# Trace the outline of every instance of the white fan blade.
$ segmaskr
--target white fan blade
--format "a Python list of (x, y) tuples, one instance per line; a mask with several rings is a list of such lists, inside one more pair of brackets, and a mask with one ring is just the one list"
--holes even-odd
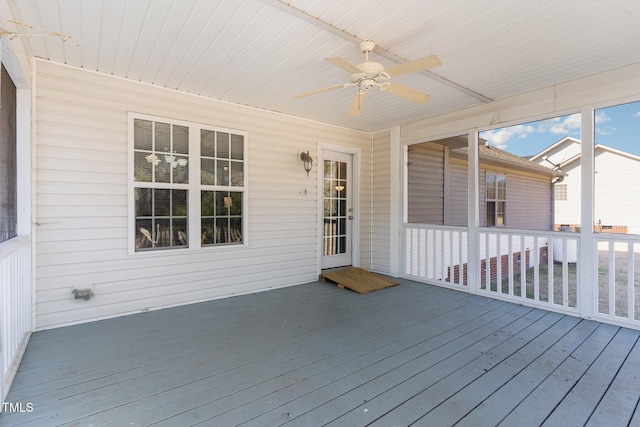
[(419, 104), (424, 102), (428, 100), (431, 96), (418, 91), (398, 84), (390, 83), (383, 88), (381, 87), (382, 90), (389, 93)]
[(391, 78), (410, 73), (414, 72), (428, 69), (442, 65), (442, 61), (435, 55), (430, 55), (430, 56), (396, 65), (384, 70)]
[(340, 57), (327, 57), (326, 60), (339, 67), (351, 74), (361, 74), (362, 72), (357, 66), (351, 63), (345, 59)]
[(294, 96), (295, 99), (298, 99), (313, 95), (324, 92), (336, 89), (347, 87), (351, 85), (352, 84), (338, 84), (340, 85), (336, 85), (320, 89), (315, 90), (301, 94)]
[(358, 90), (355, 95), (348, 113), (348, 117), (354, 117), (359, 115), (363, 107), (365, 99), (366, 99), (367, 91)]

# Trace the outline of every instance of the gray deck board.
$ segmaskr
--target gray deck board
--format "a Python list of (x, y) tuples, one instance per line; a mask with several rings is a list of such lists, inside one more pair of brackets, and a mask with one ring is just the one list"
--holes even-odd
[(0, 415), (0, 426), (111, 425), (298, 426), (343, 425), (507, 425), (633, 425), (640, 420), (640, 351), (639, 332), (400, 279), (400, 286), (362, 295), (321, 282), (34, 333), (6, 401), (33, 403), (31, 413), (7, 413)]

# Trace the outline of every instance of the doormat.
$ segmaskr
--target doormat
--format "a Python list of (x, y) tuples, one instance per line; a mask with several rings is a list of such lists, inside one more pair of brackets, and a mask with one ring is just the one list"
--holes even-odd
[(320, 273), (322, 277), (336, 283), (341, 288), (347, 288), (359, 293), (363, 294), (399, 285), (399, 283), (380, 275), (366, 271), (360, 268), (346, 268), (348, 269), (331, 270)]

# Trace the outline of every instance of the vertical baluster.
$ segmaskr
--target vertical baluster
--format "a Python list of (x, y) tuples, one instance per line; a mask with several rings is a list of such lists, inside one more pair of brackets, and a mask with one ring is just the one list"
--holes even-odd
[(490, 258), (491, 260), (490, 246), (490, 242), (492, 234), (487, 232), (485, 235), (485, 287), (487, 291), (490, 291), (491, 275), (491, 265)]
[(630, 320), (635, 320), (635, 312), (634, 308), (635, 296), (634, 286), (635, 278), (634, 251), (634, 242), (628, 242), (627, 251), (627, 264), (628, 268), (627, 275), (627, 315)]
[(567, 251), (568, 247), (568, 238), (562, 236), (562, 246), (563, 250), (562, 252), (563, 256), (562, 265), (562, 285), (563, 301), (562, 305), (568, 308), (568, 255)]
[(513, 248), (513, 241), (514, 235), (507, 235), (508, 241), (508, 293), (510, 296), (514, 296), (514, 261), (513, 257), (514, 253)]
[(609, 250), (608, 254), (609, 258), (609, 282), (608, 286), (609, 296), (609, 315), (614, 317), (615, 313), (615, 276), (615, 242), (609, 242)]
[[(450, 284), (456, 284), (455, 275), (454, 251), (454, 246), (455, 240), (454, 236), (458, 235), (458, 231), (457, 233), (452, 230), (449, 233), (449, 257), (448, 266), (450, 278)], [(446, 270), (448, 268), (445, 268), (445, 272)]]
[(496, 291), (501, 294), (502, 282), (502, 270), (501, 249), (502, 251), (501, 238), (502, 236), (498, 233), (496, 233)]
[(427, 243), (427, 247), (430, 251), (431, 257), (428, 257), (426, 253), (424, 257), (425, 261), (425, 278), (429, 279), (433, 279), (433, 263), (435, 251), (435, 243), (434, 245), (435, 237), (435, 230), (427, 230), (425, 234), (425, 239)]
[(539, 301), (539, 260), (539, 241), (538, 237), (534, 236), (533, 239), (534, 246), (533, 251), (534, 287), (534, 300)]
[(548, 294), (547, 292), (548, 303), (553, 304), (554, 302), (554, 290), (553, 286), (554, 282), (554, 257), (553, 240), (547, 240), (547, 269), (548, 271), (547, 276), (547, 280)]
[(426, 261), (425, 254), (427, 251), (423, 237), (424, 230), (417, 228), (414, 233), (416, 253), (416, 264), (414, 268), (414, 275), (418, 276), (420, 275)]
[(442, 252), (441, 259), (441, 280), (445, 280), (446, 278), (447, 260), (446, 261), (447, 249), (447, 242), (450, 240), (446, 238), (447, 234), (451, 234), (449, 231), (443, 230), (441, 232), (441, 254)]

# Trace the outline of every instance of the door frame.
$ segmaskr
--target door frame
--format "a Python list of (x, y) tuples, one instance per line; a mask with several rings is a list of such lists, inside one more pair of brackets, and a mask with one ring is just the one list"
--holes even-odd
[(324, 208), (323, 192), (324, 186), (323, 177), (324, 161), (327, 156), (326, 152), (333, 152), (350, 155), (352, 156), (352, 181), (351, 185), (352, 191), (351, 195), (352, 199), (353, 218), (351, 228), (351, 265), (358, 268), (360, 264), (360, 185), (361, 163), (361, 150), (357, 148), (352, 148), (334, 145), (330, 144), (318, 143), (317, 151), (318, 155), (317, 168), (317, 222), (317, 274), (320, 275), (322, 270)]

